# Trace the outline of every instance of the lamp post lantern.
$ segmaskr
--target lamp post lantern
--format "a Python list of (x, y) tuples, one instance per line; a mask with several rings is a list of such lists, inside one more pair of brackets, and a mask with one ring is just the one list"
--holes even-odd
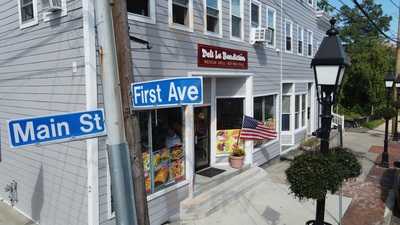
[[(387, 168), (389, 167), (389, 163), (388, 144), (388, 130), (389, 118), (385, 116), (385, 133), (384, 146), (384, 150), (382, 154), (381, 166)], [(395, 76), (393, 72), (389, 72), (385, 77), (384, 82), (385, 80), (385, 85), (387, 93), (386, 106), (388, 109), (390, 105), (389, 105), (391, 90), (393, 87), (394, 82), (395, 80)]]
[[(331, 27), (327, 32), (327, 37), (324, 38), (315, 56), (312, 60), (311, 65), (314, 71), (318, 102), (321, 104), (322, 108), (320, 138), (321, 139), (320, 150), (323, 155), (329, 152), (329, 140), (331, 128), (332, 115), (331, 114), (331, 107), (335, 102), (341, 86), (344, 75), (345, 68), (351, 64), (345, 53), (341, 40), (338, 36), (338, 31), (335, 27), (336, 19), (332, 18), (330, 21)], [(325, 204), (325, 198), (317, 200), (316, 215), (316, 220), (307, 222), (307, 224), (322, 225), (329, 224), (324, 222)]]

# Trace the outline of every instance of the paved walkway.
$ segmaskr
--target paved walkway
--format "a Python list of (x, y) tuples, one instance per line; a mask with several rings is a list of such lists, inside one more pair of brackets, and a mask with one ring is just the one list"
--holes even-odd
[(35, 223), (25, 217), (21, 214), (16, 211), (16, 210), (12, 208), (8, 205), (2, 202), (0, 202), (0, 225), (34, 225)]

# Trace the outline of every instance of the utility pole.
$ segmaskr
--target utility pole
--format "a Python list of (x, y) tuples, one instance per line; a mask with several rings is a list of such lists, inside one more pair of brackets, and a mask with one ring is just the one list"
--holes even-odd
[(105, 114), (107, 129), (107, 148), (110, 166), (111, 183), (113, 200), (113, 204), (116, 214), (116, 225), (137, 225), (136, 214), (134, 203), (133, 182), (131, 172), (131, 166), (128, 147), (126, 140), (124, 129), (121, 95), (118, 73), (115, 40), (113, 27), (110, 0), (96, 0), (95, 5), (96, 25), (100, 51), (99, 57), (100, 61), (104, 102)]
[(130, 90), (130, 86), (133, 81), (133, 70), (129, 32), (129, 26), (127, 16), (127, 0), (114, 0), (114, 4), (112, 8), (113, 21), (117, 54), (120, 85), (120, 90), (122, 98), (122, 102), (124, 122), (124, 126), (128, 144), (132, 171), (133, 188), (135, 199), (136, 212), (138, 224), (143, 225), (150, 225), (148, 213), (147, 200), (145, 185), (142, 153), (141, 146), (140, 128), (138, 119), (135, 113), (130, 110), (132, 110)]
[[(400, 72), (400, 9), (399, 7), (398, 24), (397, 37), (396, 42), (397, 46), (396, 51), (396, 69), (395, 82), (399, 76)], [(392, 119), (392, 135), (394, 139), (398, 140), (399, 137), (397, 137), (398, 135), (397, 126), (398, 121), (398, 117), (396, 114), (396, 117)], [(397, 88), (393, 88), (393, 98), (395, 102), (396, 100), (397, 102), (398, 98)], [(399, 3), (400, 5), (400, 0)]]

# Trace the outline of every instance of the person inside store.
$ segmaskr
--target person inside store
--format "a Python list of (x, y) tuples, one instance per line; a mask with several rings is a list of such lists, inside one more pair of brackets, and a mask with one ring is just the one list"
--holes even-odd
[(168, 127), (167, 132), (167, 134), (165, 140), (165, 144), (168, 149), (169, 149), (175, 146), (180, 146), (182, 145), (182, 141), (180, 136), (177, 134), (176, 130), (179, 126), (180, 125), (175, 123), (172, 127)]

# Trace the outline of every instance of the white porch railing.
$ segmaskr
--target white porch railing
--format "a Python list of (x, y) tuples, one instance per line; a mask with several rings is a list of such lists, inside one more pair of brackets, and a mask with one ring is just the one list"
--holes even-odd
[(345, 129), (344, 128), (344, 117), (345, 116), (334, 113), (332, 113), (333, 118), (332, 119), (332, 125), (335, 126), (339, 127), (340, 125), (340, 128), (341, 126), (343, 133)]

